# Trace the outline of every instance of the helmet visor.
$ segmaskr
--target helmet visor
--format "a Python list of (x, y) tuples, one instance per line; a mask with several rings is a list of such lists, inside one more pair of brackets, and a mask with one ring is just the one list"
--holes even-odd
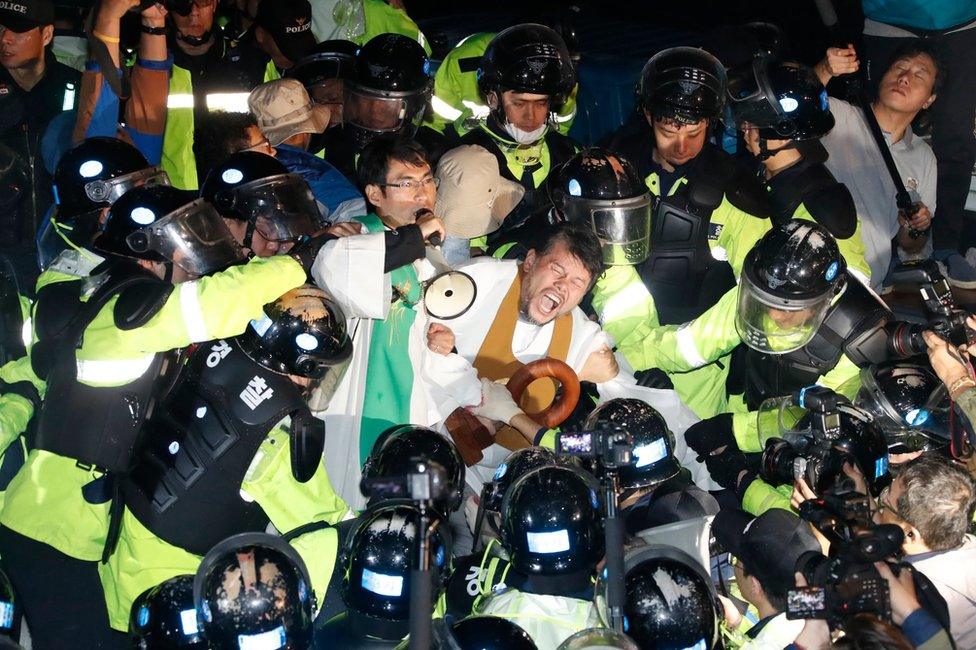
[[(129, 234), (130, 240), (137, 234), (145, 233), (149, 236), (143, 247), (147, 250), (154, 250), (192, 275), (200, 276), (217, 271), (244, 260), (245, 255), (221, 217), (212, 206), (201, 199), (197, 199), (159, 220), (139, 233)], [(140, 242), (130, 241), (135, 251)]]
[(651, 219), (651, 203), (649, 194), (631, 198), (616, 200), (592, 200), (568, 198), (563, 202), (562, 209), (568, 220), (584, 223), (590, 227), (600, 240), (604, 263), (610, 265), (627, 265), (638, 264), (646, 260), (649, 254)]
[(895, 453), (905, 453), (917, 451), (928, 451), (940, 448), (948, 444), (951, 437), (950, 420), (944, 384), (940, 384), (924, 403), (915, 405), (903, 413), (898, 410), (884, 394), (870, 368), (864, 368), (860, 374), (861, 385), (855, 400), (855, 405), (871, 414), (882, 430), (889, 446), (889, 450)]
[(749, 278), (747, 273), (742, 273), (740, 282), (738, 306), (735, 323), (737, 331), (745, 344), (757, 351), (770, 354), (785, 354), (801, 348), (812, 340), (823, 321), (834, 293), (829, 291), (821, 296), (803, 300), (783, 299), (761, 290)]
[(400, 93), (381, 96), (365, 92), (346, 83), (345, 99), (343, 110), (343, 122), (377, 133), (395, 133), (406, 125), (418, 126), (424, 112), (426, 101), (426, 93)]
[(140, 170), (120, 176), (103, 180), (97, 180), (86, 183), (84, 187), (86, 196), (93, 202), (111, 205), (126, 192), (135, 187), (159, 185), (171, 185), (169, 177), (161, 167), (156, 166)]
[(283, 174), (260, 179), (240, 186), (234, 190), (234, 208), (238, 215), (243, 216), (254, 225), (256, 230), (268, 241), (283, 242), (293, 241), (303, 236), (315, 234), (324, 224), (317, 203), (307, 183), (298, 174)]

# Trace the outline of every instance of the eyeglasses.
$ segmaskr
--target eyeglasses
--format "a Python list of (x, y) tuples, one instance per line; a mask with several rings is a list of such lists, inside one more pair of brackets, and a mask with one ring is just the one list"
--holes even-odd
[(394, 183), (384, 183), (379, 185), (382, 187), (386, 187), (397, 188), (405, 190), (414, 190), (426, 187), (433, 184), (435, 188), (439, 185), (439, 179), (433, 176), (429, 176), (420, 180), (407, 179)]
[(242, 149), (239, 151), (261, 151), (266, 153), (274, 151), (272, 146), (267, 138), (265, 138), (258, 143), (251, 146)]

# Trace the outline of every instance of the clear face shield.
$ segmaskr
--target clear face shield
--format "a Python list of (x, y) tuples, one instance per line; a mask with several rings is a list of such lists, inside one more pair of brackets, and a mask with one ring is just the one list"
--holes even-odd
[(952, 432), (951, 421), (944, 385), (940, 384), (924, 403), (901, 414), (884, 395), (870, 369), (865, 367), (860, 374), (860, 388), (855, 399), (855, 405), (871, 414), (881, 428), (888, 443), (890, 453), (896, 454), (939, 449), (949, 444)]
[(197, 199), (160, 219), (143, 229), (127, 235), (126, 241), (135, 252), (153, 250), (180, 267), (189, 274), (200, 277), (246, 260), (246, 256), (217, 211), (202, 199)]
[(316, 201), (307, 183), (298, 174), (284, 174), (269, 177), (250, 182), (235, 188), (232, 193), (234, 210), (240, 215), (244, 215), (265, 240), (276, 242), (290, 242), (307, 235), (312, 235), (323, 227), (324, 223)]
[(365, 91), (350, 84), (345, 84), (345, 98), (343, 106), (343, 117), (344, 123), (375, 133), (395, 133), (404, 131), (412, 135), (420, 125), (427, 104), (427, 91), (396, 93), (392, 92), (379, 95)]
[(136, 187), (160, 185), (171, 185), (167, 173), (159, 166), (140, 170), (124, 175), (104, 180), (97, 180), (86, 183), (84, 187), (86, 196), (93, 202), (113, 204), (119, 198), (129, 190)]
[(639, 264), (649, 257), (651, 222), (651, 200), (648, 194), (627, 199), (611, 200), (576, 199), (568, 197), (561, 208), (567, 219), (590, 226), (600, 240), (604, 263), (608, 265), (628, 265)]
[(743, 273), (740, 280), (738, 306), (735, 321), (736, 329), (745, 344), (757, 351), (770, 354), (785, 354), (801, 348), (813, 339), (825, 317), (835, 293), (830, 291), (821, 296), (802, 300), (781, 298), (770, 294), (757, 287), (749, 278), (747, 273)]

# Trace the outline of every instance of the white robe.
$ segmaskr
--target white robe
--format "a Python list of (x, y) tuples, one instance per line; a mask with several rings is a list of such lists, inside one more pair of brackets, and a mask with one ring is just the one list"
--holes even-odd
[[(425, 367), (425, 379), (428, 393), (436, 397), (436, 405), (443, 420), (458, 406), (470, 406), (480, 403), (481, 395), (477, 371), (471, 366), (481, 348), (500, 306), (517, 273), (518, 262), (480, 257), (458, 267), (473, 278), (477, 287), (477, 295), (471, 308), (459, 317), (441, 322), (455, 332), (457, 353), (448, 357), (461, 357), (468, 366), (451, 365), (448, 373)], [(662, 414), (676, 438), (675, 457), (690, 470), (697, 485), (705, 489), (714, 489), (705, 467), (695, 460), (695, 453), (688, 448), (684, 440), (684, 431), (699, 420), (680, 400), (675, 391), (648, 388), (637, 385), (633, 372), (621, 355), (616, 357), (621, 370), (613, 380), (597, 385), (601, 401), (621, 397), (638, 398), (650, 404)], [(582, 310), (575, 308), (571, 313), (573, 320), (572, 335), (566, 361), (578, 374), (590, 354), (605, 345), (613, 347), (613, 342), (600, 326), (586, 317)], [(554, 327), (552, 322), (539, 326), (519, 320), (513, 335), (512, 352), (517, 360), (526, 364), (544, 357), (549, 347)], [(466, 472), (468, 484), (479, 494), (484, 482), (491, 480), (496, 467), (510, 452), (498, 444), (485, 449), (484, 459)]]
[[(345, 313), (354, 348), (350, 363), (327, 407), (316, 415), (325, 421), (326, 433), (324, 463), (334, 489), (352, 508), (361, 509), (366, 501), (359, 489), (361, 476), (359, 435), (366, 385), (366, 369), (374, 320), (387, 318), (391, 306), (392, 290), (390, 274), (383, 274), (385, 254), (385, 233), (373, 233), (351, 237), (343, 237), (327, 243), (320, 252), (312, 268), (312, 275), (316, 283), (332, 295)], [(452, 374), (466, 365), (457, 355), (444, 356), (431, 353), (426, 347), (426, 330), (430, 322), (420, 303), (414, 307), (417, 312), (406, 342), (414, 376), (410, 402), (410, 421), (403, 423), (434, 427), (447, 416), (427, 387), (435, 382), (453, 382)], [(426, 259), (412, 263), (422, 282), (437, 273)]]

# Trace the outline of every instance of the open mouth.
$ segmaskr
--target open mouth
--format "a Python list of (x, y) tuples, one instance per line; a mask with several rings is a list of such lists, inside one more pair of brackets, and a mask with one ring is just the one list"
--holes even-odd
[(554, 313), (562, 303), (562, 299), (558, 295), (551, 291), (547, 291), (542, 294), (539, 301), (539, 307), (541, 312), (547, 316)]

